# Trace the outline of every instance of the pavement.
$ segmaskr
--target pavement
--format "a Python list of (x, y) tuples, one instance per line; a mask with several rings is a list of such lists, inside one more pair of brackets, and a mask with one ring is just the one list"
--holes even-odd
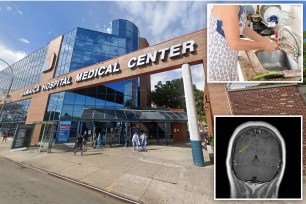
[[(136, 203), (164, 204), (171, 203), (181, 204), (214, 203), (272, 203), (288, 204), (297, 203), (306, 203), (305, 201), (230, 201), (214, 201), (214, 166), (210, 161), (207, 151), (203, 150), (205, 163), (205, 167), (199, 167), (193, 166), (191, 149), (190, 144), (180, 145), (149, 145), (146, 152), (135, 152), (132, 147), (102, 147), (95, 149), (91, 147), (85, 152), (83, 158), (78, 151), (75, 157), (73, 154), (73, 143), (57, 144), (54, 145), (51, 153), (43, 152), (39, 152), (37, 148), (27, 149), (10, 149), (12, 139), (5, 143), (0, 143), (0, 156), (4, 157), (10, 160), (18, 163), (52, 175), (84, 185), (90, 186), (105, 192), (124, 197)], [(306, 185), (304, 176), (303, 192), (306, 196)]]

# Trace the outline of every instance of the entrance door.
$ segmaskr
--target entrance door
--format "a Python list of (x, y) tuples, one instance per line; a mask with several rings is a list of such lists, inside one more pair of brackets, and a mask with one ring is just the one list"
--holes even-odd
[(109, 146), (118, 145), (124, 144), (124, 132), (125, 124), (122, 122), (96, 122), (98, 121), (94, 122), (95, 128), (94, 126), (95, 131), (95, 135), (96, 133), (98, 135), (100, 132), (102, 139), (102, 145), (111, 145)]

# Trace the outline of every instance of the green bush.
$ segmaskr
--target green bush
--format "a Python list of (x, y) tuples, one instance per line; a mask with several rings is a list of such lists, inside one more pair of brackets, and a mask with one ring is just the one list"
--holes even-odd
[(213, 150), (214, 150), (214, 137), (210, 136), (210, 144)]

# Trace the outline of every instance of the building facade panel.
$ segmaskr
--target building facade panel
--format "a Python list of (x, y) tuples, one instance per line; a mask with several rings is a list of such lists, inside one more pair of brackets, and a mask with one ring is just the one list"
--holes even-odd
[(208, 83), (210, 84), (206, 84), (206, 85), (204, 93), (204, 101), (205, 111), (208, 128), (208, 134), (211, 136), (215, 135), (214, 134), (214, 116), (219, 115), (231, 115), (232, 113), (231, 108), (229, 104), (228, 94), (224, 84), (216, 84)]

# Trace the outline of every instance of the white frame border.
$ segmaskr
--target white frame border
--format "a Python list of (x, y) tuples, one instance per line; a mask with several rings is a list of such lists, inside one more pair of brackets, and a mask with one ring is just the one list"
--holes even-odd
[(301, 193), (301, 198), (279, 198), (275, 199), (273, 198), (269, 199), (259, 198), (248, 199), (238, 198), (216, 198), (216, 157), (214, 154), (214, 200), (242, 200), (259, 201), (263, 200), (270, 201), (292, 200), (303, 200), (303, 165), (304, 167), (303, 160), (303, 115), (218, 115), (214, 116), (214, 150), (216, 146), (216, 139), (217, 141), (216, 134), (216, 118), (221, 117), (233, 118), (233, 117), (237, 118), (248, 117), (254, 117), (261, 118), (265, 117), (268, 118), (279, 117), (296, 118), (300, 118), (301, 126), (301, 136), (300, 134), (301, 140), (301, 145), (300, 143), (301, 149), (301, 161), (300, 159), (301, 165), (301, 190), (300, 195)]
[[(285, 3), (281, 1), (279, 1), (283, 3), (262, 3), (264, 2), (256, 3), (249, 3), (249, 4), (243, 1), (241, 2), (243, 3), (232, 3), (230, 4), (230, 2), (226, 3), (207, 3), (207, 30), (207, 78), (207, 83), (242, 83), (240, 84), (249, 83), (259, 84), (262, 83), (274, 83), (278, 84), (285, 83), (303, 83), (303, 62), (303, 57), (304, 53), (303, 48), (303, 14), (304, 10), (303, 7), (303, 3)], [(259, 5), (257, 4), (262, 5), (293, 5), (291, 6), (297, 5), (301, 6), (302, 11), (301, 26), (300, 36), (301, 38), (301, 48), (300, 46), (301, 52), (301, 60), (302, 64), (301, 71), (301, 81), (253, 81), (254, 80), (248, 81), (210, 81), (209, 78), (209, 46), (208, 39), (209, 31), (208, 33), (209, 27), (209, 22), (208, 22), (210, 15), (211, 11), (209, 9), (214, 5)], [(266, 0), (269, 2), (271, 1)]]

